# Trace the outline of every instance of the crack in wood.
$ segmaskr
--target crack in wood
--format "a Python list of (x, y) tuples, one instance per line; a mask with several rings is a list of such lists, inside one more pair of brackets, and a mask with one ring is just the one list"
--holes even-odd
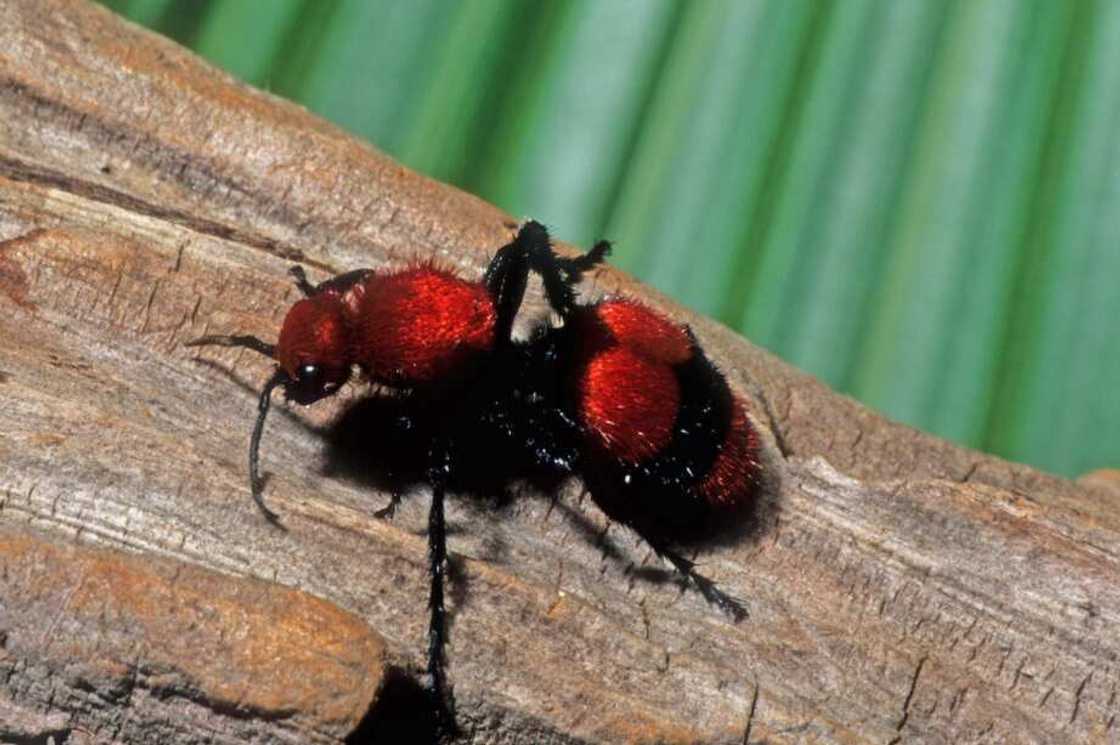
[(788, 445), (778, 419), (769, 402), (769, 398), (761, 387), (752, 379), (748, 379), (748, 387), (753, 397), (757, 399), (761, 404), (776, 446), (783, 458), (788, 460), (793, 454)]
[(296, 262), (331, 272), (332, 268), (305, 255), (301, 250), (283, 245), (275, 240), (180, 210), (162, 206), (142, 200), (124, 192), (13, 158), (0, 156), (0, 175), (14, 181), (53, 188), (88, 200), (105, 204), (143, 216), (166, 221), (200, 234), (263, 250), (284, 260)]
[[(907, 694), (904, 701), (902, 715), (896, 726), (896, 732), (901, 733), (909, 719), (911, 706), (918, 682), (919, 678), (929, 657), (923, 656), (919, 661), (914, 671)], [(900, 742), (901, 734), (891, 741), (895, 743)]]
[(152, 309), (156, 295), (160, 286), (160, 280), (154, 280), (145, 304), (142, 324), (139, 333), (143, 334), (147, 333), (151, 319)]
[(1082, 697), (1084, 690), (1093, 677), (1093, 673), (1091, 671), (1081, 682), (1075, 691), (1074, 704), (1069, 721), (1071, 725), (1074, 724), (1078, 716), (1082, 700)]
[(961, 483), (968, 483), (982, 464), (981, 461), (976, 461), (971, 464), (967, 470), (958, 480)]
[(742, 740), (742, 745), (749, 745), (750, 737), (759, 697), (759, 685), (756, 681), (750, 705), (747, 719)]

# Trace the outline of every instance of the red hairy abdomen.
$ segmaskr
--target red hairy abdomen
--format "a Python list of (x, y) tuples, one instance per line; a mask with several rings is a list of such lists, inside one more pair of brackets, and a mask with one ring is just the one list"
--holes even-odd
[(581, 397), (580, 411), (584, 423), (598, 447), (620, 460), (636, 463), (654, 456), (671, 441), (680, 396), (679, 383), (671, 367), (643, 356), (624, 346), (613, 346), (593, 355), (584, 368), (578, 384)]
[(496, 309), (489, 293), (483, 285), (466, 281), (446, 272), (425, 266), (385, 275), (371, 275), (364, 283), (353, 312), (355, 360), (372, 380), (393, 385), (410, 385), (430, 383), (453, 375), (478, 354), (492, 349), (495, 342)]
[(673, 365), (687, 361), (692, 355), (692, 342), (683, 328), (637, 302), (625, 300), (611, 300), (593, 306), (594, 316), (601, 333), (606, 333), (613, 342), (627, 347), (647, 358), (663, 363)]
[(758, 457), (759, 443), (757, 433), (747, 418), (741, 399), (732, 398), (732, 409), (728, 431), (715, 462), (699, 486), (699, 491), (713, 507), (731, 510), (744, 506), (753, 491), (754, 479), (760, 468)]
[[(712, 369), (686, 328), (634, 301), (619, 299), (579, 308), (571, 318), (576, 348), (576, 394), (578, 415), (596, 452), (619, 463), (634, 465), (651, 462), (673, 447), (708, 447), (712, 460), (706, 473), (695, 474), (694, 492), (716, 510), (736, 510), (749, 502), (759, 467), (757, 434), (746, 414), (744, 402), (731, 392), (722, 376)], [(727, 418), (726, 430), (716, 442), (677, 428), (682, 402), (690, 397), (694, 400), (720, 402), (710, 414), (717, 419)], [(685, 379), (702, 389), (681, 389)], [(710, 371), (697, 377), (696, 369)]]
[(655, 456), (671, 442), (680, 400), (680, 385), (672, 365), (689, 359), (692, 343), (684, 329), (635, 302), (619, 298), (579, 309), (571, 319), (577, 340), (578, 356), (582, 361), (576, 380), (579, 414), (593, 442), (605, 454), (628, 463), (637, 463)]

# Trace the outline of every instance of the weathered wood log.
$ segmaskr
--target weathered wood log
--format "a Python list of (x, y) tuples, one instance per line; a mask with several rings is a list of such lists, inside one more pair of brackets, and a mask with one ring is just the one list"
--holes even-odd
[[(206, 332), (244, 331), (271, 338), (295, 294), (285, 270), (296, 259), (316, 275), (431, 256), (472, 276), (516, 227), (513, 220), (471, 196), (416, 175), (292, 104), (240, 84), (173, 44), (83, 2), (24, 0), (0, 4), (0, 704), (0, 742), (59, 742), (410, 742), (408, 679), (423, 666), (425, 618), (425, 494), (411, 495), (391, 523), (372, 517), (388, 495), (322, 473), (323, 427), (347, 401), (290, 409), (270, 421), (264, 453), (268, 498), (289, 530), (275, 530), (256, 512), (246, 490), (245, 442), (267, 362), (250, 353), (185, 349), (181, 342)], [(694, 317), (613, 271), (603, 271), (587, 290), (633, 293), (690, 323), (751, 408), (764, 437), (767, 478), (761, 523), (751, 538), (700, 553), (703, 571), (750, 605), (751, 617), (737, 626), (676, 585), (634, 537), (616, 526), (602, 545), (587, 537), (606, 523), (573, 483), (557, 499), (527, 492), (501, 512), (469, 500), (451, 500), (453, 571), (450, 667), (466, 741), (480, 743), (1117, 742), (1120, 590), (1120, 487), (1103, 475), (1077, 484), (958, 447), (883, 419), (707, 320)]]

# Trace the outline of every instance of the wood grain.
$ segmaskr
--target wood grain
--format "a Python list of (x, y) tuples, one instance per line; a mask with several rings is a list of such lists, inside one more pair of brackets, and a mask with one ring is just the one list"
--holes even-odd
[[(378, 703), (398, 705), (383, 681), (421, 669), (425, 623), (425, 493), (410, 494), (392, 523), (371, 516), (388, 495), (324, 473), (324, 428), (362, 389), (309, 409), (283, 408), (269, 422), (263, 453), (268, 498), (289, 530), (275, 530), (256, 513), (246, 489), (245, 445), (266, 362), (248, 352), (184, 349), (182, 342), (204, 333), (240, 331), (273, 338), (295, 291), (285, 272), (297, 260), (315, 275), (430, 257), (474, 277), (517, 222), (476, 198), (419, 176), (299, 108), (235, 81), (173, 44), (83, 2), (19, 0), (0, 4), (0, 678), (0, 740), (115, 743), (342, 742), (409, 741), (378, 726)], [(553, 496), (529, 492), (501, 511), (477, 500), (451, 500), (453, 567), (450, 666), (467, 743), (1003, 743), (1118, 742), (1120, 524), (1114, 480), (1095, 478), (1074, 483), (972, 452), (883, 419), (709, 321), (690, 315), (615, 271), (603, 271), (585, 291), (635, 293), (689, 323), (743, 396), (764, 436), (767, 476), (758, 531), (698, 556), (704, 572), (750, 604), (751, 618), (737, 626), (684, 592), (629, 533), (607, 524), (573, 482)]]

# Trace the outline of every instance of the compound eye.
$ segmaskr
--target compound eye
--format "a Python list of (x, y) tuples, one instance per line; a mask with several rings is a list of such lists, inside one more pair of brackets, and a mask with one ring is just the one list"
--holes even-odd
[(299, 384), (306, 389), (314, 389), (320, 387), (322, 374), (319, 366), (311, 364), (304, 364), (299, 369)]
[(288, 398), (305, 406), (312, 403), (329, 394), (325, 389), (324, 372), (322, 367), (312, 364), (303, 364), (296, 370), (296, 376), (286, 388)]

